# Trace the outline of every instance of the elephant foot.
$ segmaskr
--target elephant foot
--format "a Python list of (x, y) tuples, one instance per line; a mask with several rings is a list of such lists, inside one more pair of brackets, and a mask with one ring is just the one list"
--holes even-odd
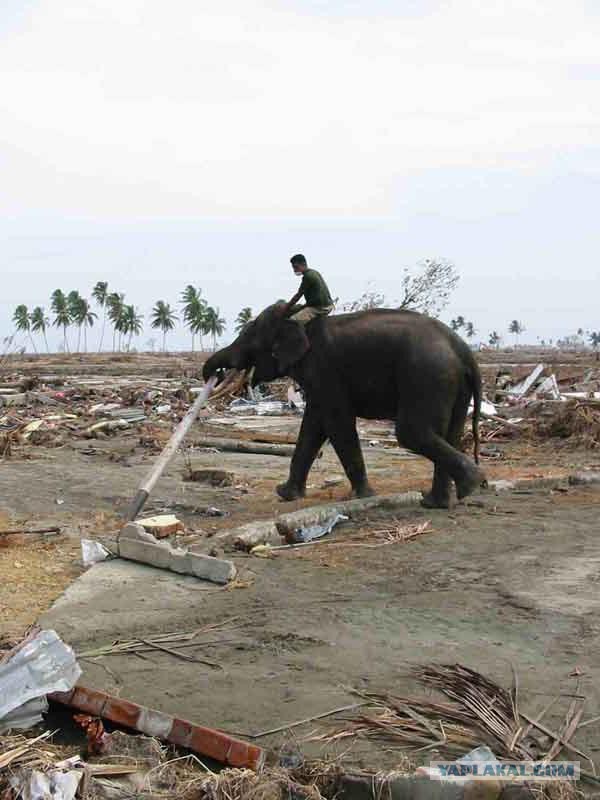
[(276, 489), (278, 496), (285, 501), (292, 501), (305, 497), (305, 489), (297, 487), (290, 483), (286, 482), (278, 485)]
[(429, 492), (426, 496), (425, 494), (420, 502), (422, 507), (430, 509), (442, 509), (449, 510), (451, 507), (451, 500), (449, 495), (439, 496), (434, 495), (433, 492)]
[(460, 481), (456, 481), (457, 500), (462, 500), (487, 482), (484, 473), (479, 469), (474, 467), (468, 472), (465, 475)]
[(360, 486), (353, 489), (352, 493), (352, 497), (357, 498), (366, 498), (371, 497), (376, 495), (377, 493), (368, 483), (364, 483), (366, 484)]

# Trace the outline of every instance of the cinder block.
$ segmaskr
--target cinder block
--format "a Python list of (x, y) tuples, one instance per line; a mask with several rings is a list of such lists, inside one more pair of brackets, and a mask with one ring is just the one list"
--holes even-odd
[(187, 550), (180, 548), (170, 548), (170, 567), (171, 571), (181, 574), (192, 574), (190, 558), (190, 555)]
[(170, 548), (166, 548), (157, 543), (152, 543), (126, 538), (121, 538), (119, 542), (119, 549), (121, 557), (150, 565), (162, 569), (171, 569), (172, 558)]
[(158, 542), (139, 525), (131, 523), (123, 528), (119, 541), (119, 552), (121, 557), (150, 565), (160, 569), (165, 569), (180, 574), (186, 574), (224, 585), (236, 577), (237, 571), (234, 564), (230, 561), (192, 552), (182, 548), (174, 548), (166, 542)]
[(236, 578), (237, 571), (235, 565), (230, 561), (201, 554), (188, 553), (189, 561), (192, 574), (199, 578), (205, 579), (217, 583), (225, 584)]
[(156, 544), (156, 538), (145, 530), (142, 525), (134, 522), (128, 522), (122, 529), (119, 535), (119, 539), (125, 539), (145, 541), (146, 542)]

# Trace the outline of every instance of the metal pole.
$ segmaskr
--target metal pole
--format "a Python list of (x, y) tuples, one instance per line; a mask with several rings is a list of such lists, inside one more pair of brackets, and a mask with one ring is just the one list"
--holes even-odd
[(127, 511), (125, 517), (127, 521), (132, 521), (138, 517), (152, 490), (169, 462), (176, 452), (201, 409), (207, 402), (217, 382), (217, 377), (213, 376), (207, 383), (173, 433), (171, 438), (167, 444), (156, 462), (140, 486)]

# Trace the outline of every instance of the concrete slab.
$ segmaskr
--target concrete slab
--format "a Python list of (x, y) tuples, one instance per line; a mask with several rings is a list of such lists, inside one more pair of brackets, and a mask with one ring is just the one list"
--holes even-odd
[[(354, 702), (345, 687), (412, 695), (416, 687), (402, 674), (405, 663), (458, 662), (478, 670), (505, 685), (512, 683), (511, 662), (519, 673), (521, 706), (535, 716), (558, 692), (572, 693), (576, 687), (587, 697), (585, 718), (600, 715), (600, 656), (598, 652), (600, 552), (597, 524), (600, 493), (584, 488), (554, 495), (505, 493), (500, 498), (481, 494), (481, 506), (458, 506), (452, 514), (410, 507), (393, 514), (400, 523), (431, 520), (433, 532), (408, 543), (366, 548), (342, 546), (345, 538), (370, 534), (382, 524), (374, 519), (364, 528), (351, 522), (330, 536), (338, 545), (307, 547), (269, 559), (235, 558), (245, 586), (232, 592), (194, 579), (119, 559), (98, 564), (78, 579), (41, 620), (80, 652), (113, 642), (177, 631), (192, 631), (229, 622), (223, 630), (207, 630), (185, 654), (214, 663), (188, 662), (162, 652), (146, 651), (143, 658), (121, 655), (81, 662), (84, 685), (199, 723), (244, 735), (302, 719)], [(359, 742), (351, 752), (356, 766), (394, 768), (394, 754), (374, 742)], [(600, 726), (590, 725), (579, 732), (575, 743), (585, 750), (596, 743)], [(555, 730), (562, 724), (569, 700), (564, 698), (548, 716), (547, 724)], [(308, 754), (319, 755), (319, 745), (305, 745)], [(329, 730), (336, 722), (326, 719), (323, 726)]]

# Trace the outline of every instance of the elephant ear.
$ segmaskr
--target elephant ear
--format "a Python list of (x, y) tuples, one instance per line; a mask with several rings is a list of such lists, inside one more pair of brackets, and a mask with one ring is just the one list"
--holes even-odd
[(279, 330), (273, 345), (273, 355), (277, 362), (279, 368), (283, 373), (293, 364), (299, 361), (311, 347), (304, 326), (297, 322), (292, 320), (286, 320), (280, 325)]

